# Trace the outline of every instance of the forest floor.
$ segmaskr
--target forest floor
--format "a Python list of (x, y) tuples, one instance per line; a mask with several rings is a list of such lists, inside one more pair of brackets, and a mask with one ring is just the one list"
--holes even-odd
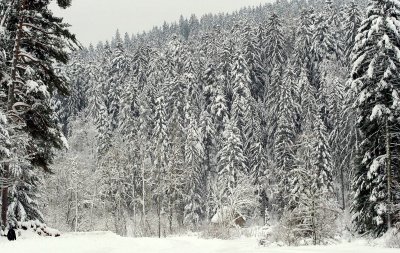
[(320, 253), (352, 253), (356, 252), (367, 253), (390, 253), (395, 252), (399, 253), (400, 249), (390, 249), (377, 246), (371, 246), (366, 240), (356, 240), (350, 243), (341, 243), (336, 245), (322, 246), (288, 247), (271, 246), (267, 247), (259, 246), (256, 239), (249, 238), (233, 240), (211, 240), (201, 239), (192, 236), (170, 237), (161, 239), (155, 238), (124, 238), (116, 235), (110, 232), (95, 232), (91, 233), (73, 233), (65, 234), (58, 238), (47, 238), (35, 236), (24, 235), (15, 241), (9, 243), (4, 237), (0, 238), (0, 252), (27, 253), (117, 253), (220, 253)]

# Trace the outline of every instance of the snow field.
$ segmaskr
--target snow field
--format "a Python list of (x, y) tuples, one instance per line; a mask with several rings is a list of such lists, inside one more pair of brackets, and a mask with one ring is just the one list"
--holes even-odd
[(90, 233), (72, 233), (63, 235), (59, 238), (49, 237), (38, 237), (33, 234), (25, 234), (15, 242), (8, 242), (4, 237), (0, 239), (0, 246), (1, 252), (26, 253), (26, 252), (33, 253), (399, 253), (400, 249), (390, 249), (386, 248), (369, 246), (365, 240), (357, 240), (350, 243), (343, 243), (335, 245), (323, 246), (287, 247), (282, 247), (276, 246), (266, 247), (258, 246), (256, 238), (248, 238), (233, 240), (212, 240), (200, 239), (194, 236), (171, 237), (158, 239), (159, 238), (126, 238), (118, 236), (110, 232), (92, 232)]

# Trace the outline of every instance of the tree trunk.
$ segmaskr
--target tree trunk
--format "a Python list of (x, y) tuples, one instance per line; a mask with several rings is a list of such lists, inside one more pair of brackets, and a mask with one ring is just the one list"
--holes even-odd
[(158, 206), (158, 237), (161, 238), (161, 193), (162, 189), (161, 184), (161, 170), (160, 165), (156, 165), (158, 166), (158, 183), (159, 187)]
[(133, 170), (132, 172), (132, 195), (133, 211), (133, 235), (135, 235), (136, 219), (136, 202), (135, 197), (136, 199), (135, 184), (135, 178)]
[(316, 225), (315, 216), (316, 212), (315, 203), (315, 197), (314, 195), (312, 202), (312, 211), (311, 215), (312, 219), (312, 223), (313, 239), (313, 245), (316, 245), (317, 243), (317, 236)]
[[(22, 34), (23, 29), (24, 17), (21, 13), (25, 8), (26, 4), (26, 0), (19, 0), (18, 10), (19, 20), (14, 43), (13, 56), (11, 71), (11, 84), (9, 85), (8, 92), (7, 107), (8, 111), (12, 110), (15, 103), (15, 85), (17, 77), (17, 66), (19, 61), (20, 45)], [(2, 221), (6, 226), (7, 220), (8, 198), (8, 189), (6, 186), (2, 191)], [(5, 177), (9, 176), (9, 164), (7, 161), (4, 166)]]
[(346, 209), (345, 196), (345, 191), (344, 174), (343, 168), (342, 164), (340, 169), (341, 185), (341, 189), (342, 205), (342, 210), (345, 210)]
[(142, 163), (142, 195), (142, 216), (143, 214), (142, 221), (143, 221), (142, 228), (145, 232), (146, 221), (146, 217), (145, 200), (145, 167), (142, 160)]
[(93, 220), (93, 216), (94, 206), (96, 195), (97, 190), (95, 186), (94, 188), (92, 198), (92, 200), (90, 212), (90, 229), (93, 230), (94, 230)]
[(74, 231), (77, 232), (78, 230), (78, 212), (79, 214), (78, 205), (78, 191), (76, 187), (75, 192), (75, 226)]
[(386, 164), (387, 184), (387, 202), (388, 207), (387, 216), (387, 225), (389, 230), (392, 226), (391, 221), (392, 204), (391, 189), (391, 182), (392, 178), (391, 177), (391, 159), (392, 159), (390, 147), (390, 141), (389, 124), (388, 117), (386, 117), (385, 123), (386, 143), (386, 154), (387, 160)]
[(1, 211), (2, 223), (5, 227), (7, 224), (7, 213), (8, 205), (7, 207), (8, 201), (8, 187), (7, 189), (6, 187), (2, 189), (2, 209)]

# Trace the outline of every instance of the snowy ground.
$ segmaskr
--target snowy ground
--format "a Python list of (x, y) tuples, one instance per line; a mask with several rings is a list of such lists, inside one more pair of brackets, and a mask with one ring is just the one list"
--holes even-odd
[(25, 239), (21, 238), (14, 242), (9, 242), (3, 238), (0, 239), (0, 246), (1, 252), (26, 253), (112, 253), (215, 253), (259, 253), (263, 252), (268, 253), (369, 253), (399, 253), (400, 249), (388, 249), (377, 247), (368, 246), (366, 241), (358, 241), (329, 246), (305, 247), (264, 247), (258, 246), (256, 239), (244, 239), (228, 241), (199, 239), (195, 237), (175, 237), (159, 239), (157, 238), (123, 238), (108, 232), (95, 232), (93, 233), (76, 233), (66, 234), (59, 238), (30, 237), (29, 235), (25, 235)]

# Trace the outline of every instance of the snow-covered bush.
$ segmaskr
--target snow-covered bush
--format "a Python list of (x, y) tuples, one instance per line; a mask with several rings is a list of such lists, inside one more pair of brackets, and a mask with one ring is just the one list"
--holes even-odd
[(291, 214), (289, 211), (285, 211), (279, 223), (271, 229), (271, 234), (267, 237), (269, 238), (264, 238), (259, 242), (263, 241), (263, 244), (277, 243), (279, 245), (299, 245), (299, 242), (301, 238), (295, 231), (295, 223), (291, 222), (292, 216), (291, 218)]
[(385, 246), (391, 248), (400, 248), (400, 230), (396, 228), (394, 228), (390, 230), (384, 235), (384, 238)]
[(326, 244), (330, 242), (328, 241), (334, 240), (339, 231), (337, 220), (340, 214), (333, 204), (327, 203), (321, 199), (317, 198), (316, 197), (315, 202), (311, 202), (311, 205), (300, 206), (292, 210), (286, 210), (283, 215), (279, 223), (273, 230), (270, 242), (280, 243), (287, 245), (292, 245), (299, 246), (297, 245)]
[(16, 229), (29, 230), (39, 235), (40, 236), (44, 236), (57, 237), (61, 236), (61, 232), (56, 229), (51, 228), (49, 227), (45, 224), (37, 220), (33, 221), (18, 222), (16, 227), (18, 228)]
[(227, 227), (210, 224), (211, 225), (206, 226), (201, 234), (201, 237), (207, 239), (215, 239), (213, 238), (225, 240), (232, 239), (232, 237), (231, 232), (232, 228), (227, 228)]

